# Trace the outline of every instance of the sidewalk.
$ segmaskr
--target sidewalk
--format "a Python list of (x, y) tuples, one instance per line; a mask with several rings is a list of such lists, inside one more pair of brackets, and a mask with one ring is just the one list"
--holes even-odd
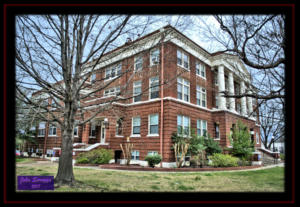
[(210, 173), (227, 172), (233, 172), (250, 171), (259, 170), (271, 168), (276, 167), (284, 167), (284, 163), (280, 163), (278, 164), (277, 164), (265, 166), (260, 167), (251, 169), (235, 170), (214, 171), (183, 171), (185, 172), (179, 171), (176, 172), (172, 171), (165, 171), (167, 172), (161, 171), (148, 171), (132, 170), (128, 170), (110, 169), (104, 169), (97, 166), (74, 166), (74, 168), (82, 168), (98, 170), (111, 171), (116, 171), (133, 172), (141, 172), (158, 173)]

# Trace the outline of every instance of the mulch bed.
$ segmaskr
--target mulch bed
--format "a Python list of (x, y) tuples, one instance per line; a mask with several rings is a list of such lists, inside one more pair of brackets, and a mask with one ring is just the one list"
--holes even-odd
[(186, 172), (209, 171), (218, 171), (235, 170), (239, 170), (252, 169), (261, 167), (260, 165), (254, 166), (244, 166), (234, 167), (216, 168), (212, 167), (196, 168), (186, 168), (188, 167), (182, 168), (159, 168), (155, 167), (155, 168), (139, 166), (136, 165), (130, 166), (115, 164), (103, 164), (105, 165), (100, 165), (98, 166), (102, 169), (110, 169), (125, 170), (144, 171), (153, 171), (172, 172)]
[(85, 164), (75, 163), (75, 166), (99, 166), (99, 164)]

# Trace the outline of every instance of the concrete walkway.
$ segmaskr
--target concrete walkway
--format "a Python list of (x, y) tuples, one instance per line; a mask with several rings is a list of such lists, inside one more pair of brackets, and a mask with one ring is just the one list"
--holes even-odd
[(82, 168), (98, 170), (109, 171), (116, 171), (133, 172), (141, 172), (158, 173), (210, 173), (227, 172), (235, 172), (248, 171), (252, 171), (266, 169), (277, 167), (284, 167), (284, 163), (281, 163), (272, 165), (264, 166), (257, 168), (250, 169), (238, 170), (233, 170), (215, 171), (186, 171), (182, 172), (182, 171), (177, 172), (169, 171), (165, 172), (161, 171), (146, 171), (132, 170), (128, 170), (110, 169), (102, 169), (97, 166), (74, 166), (74, 168)]

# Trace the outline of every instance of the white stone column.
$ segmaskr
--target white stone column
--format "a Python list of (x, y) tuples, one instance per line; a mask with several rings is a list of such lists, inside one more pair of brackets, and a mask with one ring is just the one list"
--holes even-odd
[[(234, 95), (234, 83), (233, 74), (230, 70), (228, 80), (229, 84), (228, 82), (229, 86), (228, 84), (229, 88), (229, 93), (230, 95)], [(230, 105), (230, 109), (231, 111), (235, 111), (235, 98), (229, 98)]]
[(225, 91), (225, 82), (224, 71), (224, 67), (223, 65), (219, 65), (218, 68), (218, 86), (219, 94), (218, 92), (219, 98), (219, 109), (223, 109), (222, 110), (226, 109), (226, 98), (222, 96), (225, 94), (219, 92), (224, 91)]
[[(246, 116), (247, 114), (247, 108), (246, 101), (246, 97), (242, 97), (241, 100), (241, 111), (243, 116)], [(245, 85), (244, 81), (241, 81), (240, 86), (241, 94), (244, 94), (245, 92)]]
[[(253, 113), (252, 115), (253, 110), (253, 106), (252, 97), (247, 97), (247, 101), (249, 113), (249, 116), (251, 113), (251, 117), (253, 117)], [(249, 93), (251, 93), (250, 91)]]

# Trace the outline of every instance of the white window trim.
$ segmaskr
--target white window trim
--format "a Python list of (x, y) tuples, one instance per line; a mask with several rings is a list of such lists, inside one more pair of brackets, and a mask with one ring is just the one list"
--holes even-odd
[[(158, 65), (160, 61), (160, 52), (159, 48), (154, 48), (150, 50), (150, 55), (149, 53), (150, 59), (150, 66)], [(158, 61), (155, 65), (152, 61), (151, 55), (153, 51), (154, 51), (157, 50), (159, 51), (158, 56)]]
[[(220, 128), (220, 124), (218, 124), (219, 133), (219, 137), (215, 137), (214, 140), (220, 140), (221, 136)], [(216, 127), (214, 130), (216, 131)]]
[[(190, 98), (191, 94), (190, 89), (190, 81), (180, 77), (178, 77), (177, 80), (177, 99), (180, 100), (184, 101), (185, 102), (190, 102)], [(183, 80), (182, 83), (180, 83), (182, 86), (182, 99), (179, 99), (178, 96), (178, 79), (182, 79)], [(184, 86), (188, 86), (189, 88), (189, 100), (187, 101), (184, 100)], [(185, 80), (189, 82), (189, 85), (186, 85), (184, 82)]]
[[(153, 113), (155, 114), (149, 114), (148, 117), (148, 133), (147, 137), (154, 136), (159, 136), (159, 114), (157, 113)], [(150, 116), (152, 115), (157, 115), (158, 117), (158, 121), (157, 125), (158, 127), (158, 133), (154, 134), (150, 134)]]
[(260, 133), (256, 132), (256, 144), (259, 144), (260, 143), (259, 134)]
[[(206, 124), (206, 139), (208, 136), (207, 137), (208, 132), (207, 121), (202, 119), (197, 119), (197, 135), (199, 135), (199, 136), (204, 136), (203, 133), (203, 128), (204, 130), (203, 126), (203, 122), (207, 123)], [(198, 120), (200, 122), (200, 126), (201, 134), (200, 135), (198, 134), (198, 128), (199, 130), (198, 125)]]
[[(56, 137), (57, 136), (57, 126), (54, 124), (49, 124), (48, 131), (48, 137)], [(56, 134), (50, 135), (49, 132), (50, 134), (50, 130), (51, 126), (54, 126), (56, 129), (56, 131), (55, 129)]]
[[(117, 89), (119, 89), (118, 92), (119, 94), (120, 90), (120, 86), (116, 86), (116, 87), (109, 88), (103, 91), (103, 97), (112, 97), (117, 95), (117, 91), (116, 93)], [(114, 89), (114, 92), (112, 93), (110, 93), (110, 90), (111, 90)], [(106, 96), (105, 92), (108, 91), (109, 91), (109, 92)]]
[(191, 118), (189, 116), (183, 115), (177, 115), (177, 123), (176, 121), (177, 133), (178, 131), (178, 116), (181, 116), (182, 118), (182, 121), (181, 126), (183, 131), (184, 129), (184, 118), (183, 117), (188, 117), (189, 119), (189, 126), (188, 124), (189, 130), (189, 134), (187, 135), (183, 134), (184, 138), (185, 137), (191, 138)]
[[(106, 68), (105, 71), (104, 76), (105, 74), (105, 78), (104, 81), (107, 81), (115, 79), (119, 77), (118, 74), (117, 69), (119, 65), (120, 65), (121, 70), (120, 70), (122, 74), (122, 62), (121, 62), (119, 63), (118, 63)], [(111, 72), (112, 68), (115, 68), (116, 69), (115, 72), (115, 76), (113, 77), (111, 77)], [(106, 71), (109, 70), (110, 72), (110, 76), (108, 79), (106, 76)]]
[[(131, 129), (131, 133), (130, 137), (141, 137), (141, 117), (139, 116), (134, 116), (136, 117), (132, 117)], [(133, 119), (139, 117), (140, 119), (140, 126), (139, 124), (140, 128), (140, 134), (133, 134), (133, 126), (134, 128), (133, 123)]]
[(149, 155), (153, 156), (154, 155), (158, 155), (158, 151), (148, 151), (147, 153), (147, 157)]
[[(159, 76), (156, 76), (149, 78), (149, 100), (152, 100), (157, 98), (151, 98), (151, 93), (153, 89), (151, 86), (151, 79), (154, 78), (158, 77), (158, 85), (159, 85), (160, 81), (160, 80)], [(160, 87), (159, 86), (157, 87), (159, 87), (158, 92), (160, 91)]]
[[(139, 95), (135, 94), (135, 88), (137, 88), (137, 86), (135, 86), (135, 83), (140, 82), (140, 86), (139, 87), (141, 88), (141, 92), (142, 90), (142, 81), (141, 80), (133, 82), (133, 94), (132, 103), (142, 102), (140, 101), (135, 101), (135, 96), (139, 96)], [(141, 93), (140, 96), (142, 94), (142, 91)]]
[[(176, 56), (177, 67), (178, 66), (179, 66), (184, 69), (190, 71), (190, 58), (188, 54), (189, 53), (187, 53), (180, 49), (177, 49)], [(178, 58), (177, 54), (179, 50), (181, 53), (181, 59), (182, 65), (179, 65), (177, 60)], [(188, 58), (188, 68), (184, 67), (184, 56), (185, 54)]]
[[(139, 150), (134, 150), (133, 152), (132, 150), (131, 156), (131, 158), (133, 153), (134, 155), (134, 159), (131, 160), (140, 160), (140, 154)], [(137, 153), (138, 151), (138, 155), (139, 159), (136, 159), (137, 155), (136, 157)]]
[[(96, 134), (95, 136), (90, 136), (91, 134), (91, 132), (93, 124), (90, 125), (89, 138), (96, 138)], [(95, 132), (96, 130), (96, 125), (95, 127)]]
[[(196, 85), (196, 105), (206, 108), (207, 108), (207, 92), (206, 88), (203, 87), (199, 85)], [(200, 94), (200, 105), (197, 104), (197, 93), (199, 92)], [(205, 106), (202, 105), (202, 100), (203, 102), (202, 97), (203, 99), (203, 94), (205, 94)], [(205, 93), (201, 90), (204, 89), (205, 91)], [(198, 86), (200, 89), (198, 90)]]
[[(199, 61), (196, 61), (195, 67), (196, 71), (196, 75), (201, 78), (205, 80), (206, 80), (206, 70), (205, 64)], [(202, 76), (201, 73), (201, 66), (203, 66), (204, 70), (204, 74), (205, 76)], [(197, 66), (196, 68), (197, 64), (199, 64), (200, 69), (199, 67), (200, 74), (197, 74)]]
[[(134, 70), (135, 72), (140, 71), (144, 70), (143, 69), (143, 56), (141, 55), (136, 55), (134, 58)], [(136, 60), (139, 58), (141, 58), (141, 61), (142, 65), (140, 69), (137, 69), (136, 66)]]
[[(38, 137), (45, 137), (46, 134), (46, 122), (40, 122), (38, 128)], [(40, 135), (39, 132), (40, 129), (44, 129), (44, 133), (45, 133), (44, 135)], [(45, 127), (44, 128), (40, 128), (40, 124), (41, 124), (44, 123)]]

